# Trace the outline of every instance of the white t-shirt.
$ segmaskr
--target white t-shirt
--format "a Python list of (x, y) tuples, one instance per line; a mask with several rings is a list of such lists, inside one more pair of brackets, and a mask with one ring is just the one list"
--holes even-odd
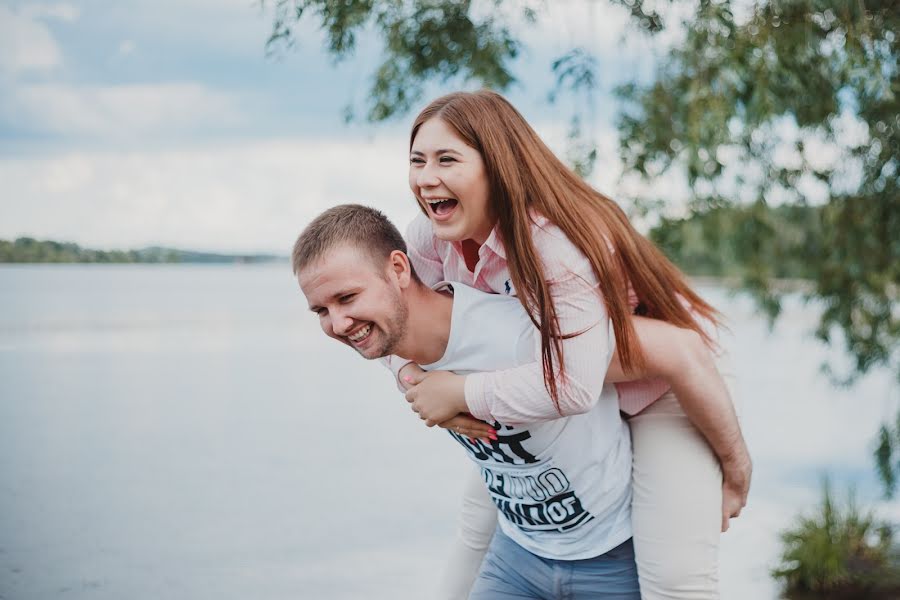
[[(511, 427), (495, 424), (498, 440), (489, 444), (449, 432), (479, 467), (491, 497), (499, 512), (499, 524), (504, 533), (533, 554), (552, 559), (575, 560), (590, 558), (606, 553), (632, 536), (630, 512), (631, 494), (631, 449), (629, 429), (620, 416), (617, 395), (614, 385), (605, 385), (597, 405), (587, 413), (523, 427)], [(450, 288), (454, 294), (450, 335), (444, 356), (436, 362), (421, 367), (426, 370), (449, 370), (460, 374), (507, 369), (536, 360), (535, 353), (537, 331), (517, 298), (482, 292), (459, 283), (440, 283), (434, 289)]]

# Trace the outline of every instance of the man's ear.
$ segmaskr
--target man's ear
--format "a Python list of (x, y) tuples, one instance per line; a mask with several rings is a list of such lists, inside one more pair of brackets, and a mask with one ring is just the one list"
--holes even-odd
[(408, 258), (406, 254), (398, 250), (393, 250), (389, 256), (389, 273), (397, 282), (402, 289), (409, 286), (411, 279), (411, 266)]

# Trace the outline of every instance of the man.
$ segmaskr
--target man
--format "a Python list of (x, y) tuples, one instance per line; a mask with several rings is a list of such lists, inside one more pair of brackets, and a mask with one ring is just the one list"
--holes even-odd
[[(631, 539), (631, 450), (628, 429), (620, 417), (615, 389), (607, 385), (595, 407), (588, 413), (524, 427), (507, 427), (496, 423), (497, 435), (488, 443), (449, 432), (478, 466), (500, 516), (498, 529), (469, 598), (478, 599), (574, 597), (578, 598), (635, 599), (640, 598)], [(486, 294), (458, 284), (442, 284), (433, 289), (421, 284), (408, 260), (402, 236), (381, 213), (367, 207), (347, 205), (328, 210), (311, 223), (296, 242), (293, 267), (311, 310), (318, 315), (323, 332), (371, 360), (393, 354), (414, 361), (427, 370), (451, 370), (462, 374), (479, 370), (499, 370), (535, 361), (534, 326), (516, 298)]]

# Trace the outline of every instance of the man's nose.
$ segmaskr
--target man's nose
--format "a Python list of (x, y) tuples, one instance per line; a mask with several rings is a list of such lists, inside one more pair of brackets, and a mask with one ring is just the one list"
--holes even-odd
[(354, 323), (354, 320), (342, 312), (338, 312), (332, 311), (331, 316), (332, 324), (332, 328), (335, 334), (343, 336), (347, 335), (352, 328)]

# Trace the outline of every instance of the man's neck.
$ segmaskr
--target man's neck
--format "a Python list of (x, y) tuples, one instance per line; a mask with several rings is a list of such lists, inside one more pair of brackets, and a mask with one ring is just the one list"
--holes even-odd
[(446, 350), (450, 335), (453, 300), (452, 295), (446, 292), (438, 292), (425, 285), (414, 285), (408, 287), (408, 314), (406, 331), (395, 352), (397, 355), (420, 364), (434, 363), (442, 358)]

